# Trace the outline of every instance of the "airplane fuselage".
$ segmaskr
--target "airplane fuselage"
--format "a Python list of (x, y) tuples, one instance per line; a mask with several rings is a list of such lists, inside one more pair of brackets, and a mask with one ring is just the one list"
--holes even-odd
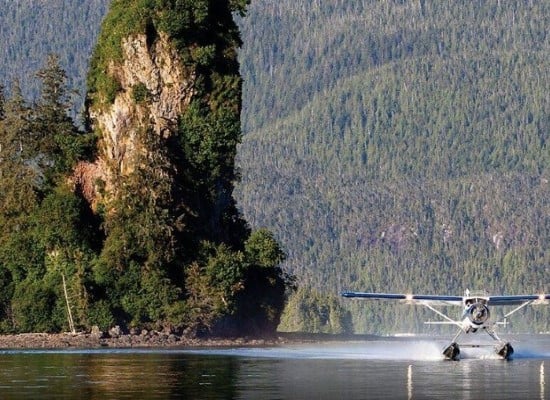
[(490, 312), (485, 300), (476, 299), (474, 300), (467, 299), (465, 302), (465, 307), (464, 312), (462, 318), (462, 326), (463, 330), (467, 333), (471, 332), (475, 332), (481, 328), (485, 328), (489, 324), (490, 316)]

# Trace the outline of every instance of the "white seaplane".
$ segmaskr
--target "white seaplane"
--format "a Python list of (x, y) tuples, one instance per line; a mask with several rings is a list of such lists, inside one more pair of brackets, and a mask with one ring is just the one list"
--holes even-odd
[[(413, 305), (421, 305), (427, 307), (444, 319), (444, 321), (428, 322), (434, 324), (446, 324), (457, 325), (460, 329), (451, 341), (451, 344), (444, 348), (443, 354), (447, 360), (460, 360), (460, 347), (457, 341), (459, 336), (463, 333), (475, 333), (479, 331), (485, 331), (492, 339), (496, 341), (495, 350), (500, 357), (507, 360), (512, 356), (514, 350), (511, 344), (501, 339), (495, 332), (495, 326), (506, 324), (508, 317), (527, 306), (531, 305), (550, 304), (550, 294), (530, 295), (507, 295), (491, 296), (484, 292), (472, 292), (466, 290), (464, 296), (430, 295), (399, 294), (355, 292), (342, 292), (342, 296), (348, 298), (356, 298), (370, 300), (394, 300)], [(504, 315), (501, 320), (493, 322), (490, 317), (489, 306), (517, 306), (514, 309)], [(463, 306), (462, 320), (454, 320), (434, 306), (450, 306)], [(471, 345), (463, 344), (463, 347), (478, 347), (481, 345)]]

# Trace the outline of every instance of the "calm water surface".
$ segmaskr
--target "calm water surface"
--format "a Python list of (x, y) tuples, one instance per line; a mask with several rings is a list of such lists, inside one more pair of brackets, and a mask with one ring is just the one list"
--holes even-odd
[(365, 342), (316, 344), (263, 348), (247, 348), (152, 350), (7, 351), (0, 351), (0, 399), (69, 399), (290, 399), (525, 399), (550, 400), (550, 335), (518, 339), (513, 342), (516, 352), (514, 359), (508, 362), (494, 358), (489, 349), (474, 349), (464, 354), (464, 359), (458, 362), (443, 361), (438, 353), (445, 343), (426, 339), (388, 339)]

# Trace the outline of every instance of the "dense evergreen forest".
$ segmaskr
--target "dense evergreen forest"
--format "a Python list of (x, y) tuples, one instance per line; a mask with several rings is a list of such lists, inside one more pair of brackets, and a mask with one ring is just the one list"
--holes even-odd
[[(480, 1), (465, 3), (419, 0), (341, 0), (317, 1), (266, 0), (251, 2), (247, 16), (239, 19), (244, 44), (240, 52), (241, 72), (244, 79), (242, 121), (244, 134), (237, 160), (243, 182), (235, 187), (238, 205), (252, 227), (268, 227), (289, 254), (283, 267), (297, 276), (300, 288), (291, 299), (279, 329), (333, 332), (352, 330), (359, 332), (409, 330), (426, 331), (423, 312), (400, 306), (342, 302), (336, 297), (341, 289), (459, 294), (466, 288), (509, 294), (550, 292), (550, 189), (549, 178), (550, 152), (548, 145), (550, 119), (550, 40), (547, 29), (550, 24), (550, 3), (540, 0), (522, 2)], [(532, 308), (520, 315), (510, 329), (549, 331), (549, 311), (544, 308)], [(8, 45), (31, 53), (33, 62), (45, 58), (44, 46), (9, 31)], [(29, 70), (29, 59), (11, 51), (1, 76), (13, 78), (15, 71)], [(3, 27), (10, 24), (10, 14), (25, 22), (24, 0), (0, 11)], [(106, 0), (87, 15), (90, 38), (96, 33)], [(79, 57), (82, 44), (65, 47), (68, 37), (57, 36), (50, 41)], [(83, 86), (85, 72), (68, 70), (77, 88)], [(78, 10), (79, 0), (61, 2), (66, 10)], [(60, 8), (51, 7), (49, 22), (61, 17)], [(49, 32), (38, 22), (35, 30)]]
[[(234, 162), (237, 144), (240, 140), (241, 81), (236, 53), (242, 39), (232, 16), (245, 14), (247, 1), (196, 1), (192, 2), (115, 0), (111, 3), (91, 58), (87, 82), (85, 129), (79, 129), (69, 117), (71, 106), (66, 73), (56, 55), (50, 55), (35, 76), (39, 83), (38, 97), (31, 104), (24, 99), (18, 81), (13, 82), (9, 96), (0, 91), (0, 332), (90, 330), (94, 325), (104, 330), (118, 324), (123, 329), (161, 329), (188, 335), (218, 334), (227, 335), (270, 334), (276, 330), (284, 305), (285, 293), (292, 280), (279, 266), (286, 256), (271, 233), (265, 229), (251, 230), (237, 209), (232, 194), (236, 179)], [(192, 90), (171, 98), (170, 91), (177, 83), (171, 74), (192, 85)], [(117, 118), (111, 127), (101, 124), (113, 114)], [(146, 67), (153, 71), (148, 75), (135, 74)], [(159, 125), (154, 118), (164, 118)]]
[(67, 74), (68, 95), (71, 101), (71, 115), (79, 121), (86, 93), (85, 81), (90, 56), (99, 32), (100, 23), (108, 8), (110, 0), (51, 0), (45, 1), (19, 0), (6, 2), (0, 10), (0, 56), (4, 61), (0, 67), (0, 82), (10, 91), (11, 82), (16, 79), (20, 81), (23, 95), (26, 99), (36, 99), (39, 95), (40, 81), (34, 78), (36, 71), (42, 68), (48, 54), (58, 54), (60, 64)]
[[(548, 292), (550, 288), (550, 188), (549, 183), (550, 55), (550, 3), (542, 1), (518, 2), (480, 1), (473, 2), (423, 1), (307, 1), (298, 8), (293, 1), (253, 2), (248, 18), (243, 24), (245, 43), (241, 56), (245, 81), (244, 128), (246, 133), (239, 157), (243, 180), (237, 196), (249, 221), (273, 229), (289, 253), (287, 266), (315, 291), (309, 297), (299, 293), (290, 301), (303, 307), (288, 308), (281, 329), (305, 329), (299, 314), (308, 316), (311, 330), (345, 330), (341, 317), (329, 320), (335, 308), (329, 299), (310, 302), (317, 292), (337, 294), (341, 289), (461, 294), (465, 288), (480, 288), (496, 293)], [(410, 308), (352, 303), (351, 308), (355, 330), (370, 332), (372, 322), (380, 323), (383, 331), (427, 330), (419, 324), (426, 318), (421, 312), (411, 313)], [(549, 330), (548, 310), (537, 309), (526, 311), (524, 329)]]

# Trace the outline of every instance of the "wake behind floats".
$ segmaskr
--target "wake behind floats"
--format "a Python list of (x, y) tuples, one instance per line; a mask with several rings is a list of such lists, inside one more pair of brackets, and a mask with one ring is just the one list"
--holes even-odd
[[(466, 290), (464, 296), (430, 295), (399, 294), (355, 292), (343, 292), (342, 296), (348, 298), (357, 298), (369, 300), (393, 300), (412, 305), (421, 305), (427, 307), (445, 320), (426, 323), (433, 324), (446, 324), (458, 326), (460, 329), (442, 353), (447, 360), (460, 360), (460, 347), (457, 341), (461, 333), (475, 333), (479, 331), (485, 331), (496, 343), (494, 352), (504, 359), (509, 360), (514, 351), (510, 343), (501, 339), (495, 332), (495, 326), (505, 324), (508, 317), (527, 306), (532, 305), (550, 305), (550, 294), (532, 295), (510, 295), (490, 296), (484, 292), (472, 292)], [(505, 314), (501, 320), (493, 322), (490, 317), (489, 306), (518, 306), (511, 311)], [(454, 320), (434, 306), (450, 306), (464, 306), (461, 320)], [(479, 347), (479, 345), (462, 344), (463, 347)]]

